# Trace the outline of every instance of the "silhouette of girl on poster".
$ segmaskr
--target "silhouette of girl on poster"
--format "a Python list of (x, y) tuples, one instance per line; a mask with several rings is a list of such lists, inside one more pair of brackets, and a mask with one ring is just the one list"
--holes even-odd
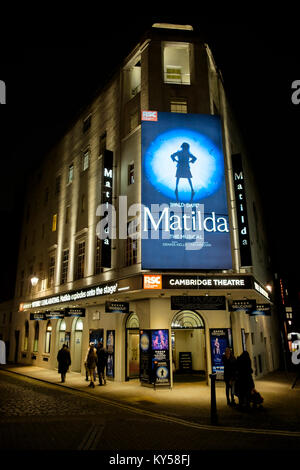
[(177, 162), (176, 181), (176, 185), (175, 192), (177, 202), (178, 200), (178, 186), (180, 178), (187, 178), (189, 182), (191, 189), (191, 201), (195, 193), (193, 188), (191, 179), (192, 175), (190, 169), (190, 163), (194, 163), (197, 159), (196, 157), (192, 155), (189, 151), (189, 143), (183, 142), (181, 146), (181, 150), (178, 151), (171, 155), (171, 159), (175, 162)]

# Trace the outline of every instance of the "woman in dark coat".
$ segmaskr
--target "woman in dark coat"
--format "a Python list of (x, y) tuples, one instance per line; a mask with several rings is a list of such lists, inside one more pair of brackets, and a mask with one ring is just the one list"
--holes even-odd
[(86, 360), (86, 366), (89, 373), (90, 378), (90, 382), (89, 387), (95, 388), (94, 380), (95, 382), (95, 370), (97, 366), (97, 356), (96, 349), (93, 342), (91, 342), (90, 345), (87, 355)]
[(236, 359), (233, 354), (230, 348), (227, 347), (223, 356), (222, 357), (224, 368), (224, 378), (226, 390), (227, 405), (235, 405), (234, 394), (234, 389), (236, 377)]
[(251, 360), (248, 352), (244, 351), (237, 359), (237, 380), (239, 403), (239, 407), (242, 408), (243, 406), (250, 407), (251, 392), (254, 388), (254, 382), (252, 376), (253, 371), (251, 365)]
[(99, 380), (99, 385), (104, 385), (106, 384), (105, 371), (107, 364), (107, 353), (104, 347), (103, 348), (103, 343), (98, 343), (97, 350), (97, 364)]
[(71, 364), (71, 359), (70, 352), (66, 344), (65, 343), (59, 351), (57, 356), (58, 366), (58, 371), (61, 375), (61, 383), (65, 382), (66, 373), (68, 369)]

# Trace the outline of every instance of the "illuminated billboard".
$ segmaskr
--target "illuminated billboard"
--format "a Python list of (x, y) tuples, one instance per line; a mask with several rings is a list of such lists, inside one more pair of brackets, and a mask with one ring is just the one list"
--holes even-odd
[(222, 143), (221, 121), (218, 116), (207, 115), (157, 112), (156, 120), (142, 120), (142, 216), (141, 221), (142, 269), (231, 269), (232, 263), (223, 152)]

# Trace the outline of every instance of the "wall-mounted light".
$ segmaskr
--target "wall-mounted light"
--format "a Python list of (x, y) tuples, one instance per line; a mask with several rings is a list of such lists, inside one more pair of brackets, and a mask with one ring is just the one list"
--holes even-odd
[(39, 280), (40, 279), (36, 276), (32, 276), (34, 277), (31, 277), (30, 282), (31, 280), (31, 284), (34, 288), (36, 286)]

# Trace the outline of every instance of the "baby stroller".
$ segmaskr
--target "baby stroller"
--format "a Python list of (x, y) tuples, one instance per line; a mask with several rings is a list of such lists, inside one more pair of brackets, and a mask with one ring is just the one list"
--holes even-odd
[(258, 406), (258, 407), (262, 407), (262, 404), (264, 400), (263, 398), (258, 391), (254, 388), (253, 388), (251, 392), (250, 399), (250, 403), (252, 403), (254, 409), (255, 408)]

